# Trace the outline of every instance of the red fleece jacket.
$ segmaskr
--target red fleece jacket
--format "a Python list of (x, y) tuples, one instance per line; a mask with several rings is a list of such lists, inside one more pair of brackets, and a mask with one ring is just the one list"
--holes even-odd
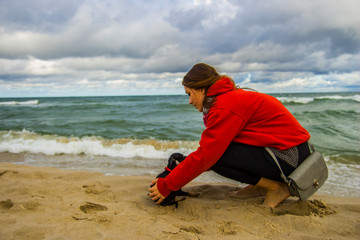
[(188, 155), (186, 159), (179, 164), (166, 178), (159, 178), (157, 184), (158, 189), (163, 196), (168, 196), (170, 192), (178, 190), (205, 171), (209, 170), (219, 159), (225, 151), (231, 142), (236, 142), (254, 146), (269, 147), (273, 147), (279, 150), (285, 150), (310, 140), (310, 134), (304, 129), (290, 112), (274, 97), (260, 93), (235, 89), (229, 78), (222, 78), (212, 85), (208, 90), (207, 96), (211, 97), (216, 95), (216, 101), (210, 109), (206, 120), (207, 126), (201, 136), (198, 149), (194, 152)]

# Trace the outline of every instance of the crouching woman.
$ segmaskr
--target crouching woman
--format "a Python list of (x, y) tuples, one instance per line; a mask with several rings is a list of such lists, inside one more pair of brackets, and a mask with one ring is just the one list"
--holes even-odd
[(230, 77), (218, 74), (214, 67), (201, 63), (193, 66), (183, 79), (184, 90), (189, 97), (189, 101), (198, 111), (203, 113), (204, 123), (206, 127), (201, 136), (198, 149), (190, 154), (165, 178), (159, 178), (153, 181), (154, 186), (149, 189), (149, 196), (159, 204), (171, 191), (175, 191), (184, 186), (205, 171), (211, 170), (223, 176), (250, 185), (232, 194), (247, 196), (265, 194), (264, 205), (271, 207), (275, 207), (290, 196), (287, 186), (280, 177), (280, 170), (269, 153), (264, 148), (268, 147), (277, 158), (285, 175), (289, 175), (310, 153), (307, 142), (310, 138), (310, 134), (300, 124), (290, 112), (274, 97), (261, 93), (239, 89)]

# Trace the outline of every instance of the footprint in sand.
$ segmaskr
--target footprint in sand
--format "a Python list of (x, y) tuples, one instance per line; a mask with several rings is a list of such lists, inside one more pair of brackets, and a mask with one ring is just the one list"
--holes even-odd
[(86, 204), (80, 206), (80, 210), (85, 213), (87, 214), (90, 213), (101, 211), (107, 211), (108, 209), (107, 207), (99, 204), (88, 202), (86, 202)]
[(231, 221), (220, 221), (222, 222), (218, 222), (218, 227), (220, 234), (225, 235), (235, 235), (238, 233), (235, 230), (235, 223)]
[(88, 185), (84, 185), (82, 186), (84, 189), (86, 193), (91, 194), (99, 194), (106, 193), (110, 191), (111, 191), (110, 186), (106, 185), (103, 185), (103, 184), (99, 182), (94, 184)]
[(0, 209), (7, 210), (11, 209), (14, 205), (14, 204), (11, 199), (6, 199), (8, 200), (0, 201)]

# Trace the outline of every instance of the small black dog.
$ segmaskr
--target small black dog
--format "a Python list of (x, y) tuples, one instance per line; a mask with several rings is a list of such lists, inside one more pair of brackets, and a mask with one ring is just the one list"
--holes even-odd
[[(180, 189), (181, 190), (176, 191), (172, 191), (160, 204), (162, 206), (166, 206), (175, 204), (176, 208), (178, 207), (178, 202), (182, 200), (187, 196), (197, 196), (194, 194), (192, 194), (188, 192), (185, 192)], [(157, 178), (164, 178), (181, 162), (187, 157), (180, 153), (173, 153), (168, 160), (168, 162), (167, 166), (163, 172), (158, 175), (157, 174)], [(177, 199), (178, 196), (182, 196), (184, 198)], [(152, 184), (151, 187), (153, 186)]]

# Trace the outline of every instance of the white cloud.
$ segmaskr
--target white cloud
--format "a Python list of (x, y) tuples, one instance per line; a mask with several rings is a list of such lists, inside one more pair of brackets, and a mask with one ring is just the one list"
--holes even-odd
[(216, 26), (220, 25), (220, 26), (225, 24), (236, 17), (238, 11), (241, 11), (241, 7), (234, 4), (231, 4), (229, 1), (225, 0), (218, 0), (214, 1), (210, 0), (195, 0), (194, 3), (193, 8), (199, 8), (208, 13), (206, 18), (201, 21), (202, 25), (206, 28), (213, 28)]
[(332, 72), (327, 74), (315, 74), (308, 72), (285, 72), (268, 74), (265, 72), (253, 72), (252, 75), (243, 73), (234, 74), (238, 79), (236, 82), (242, 87), (249, 87), (261, 92), (275, 93), (280, 92), (280, 93), (289, 92), (301, 92), (346, 91), (352, 90), (355, 91), (360, 91), (359, 87), (360, 71), (357, 72), (343, 73)]

